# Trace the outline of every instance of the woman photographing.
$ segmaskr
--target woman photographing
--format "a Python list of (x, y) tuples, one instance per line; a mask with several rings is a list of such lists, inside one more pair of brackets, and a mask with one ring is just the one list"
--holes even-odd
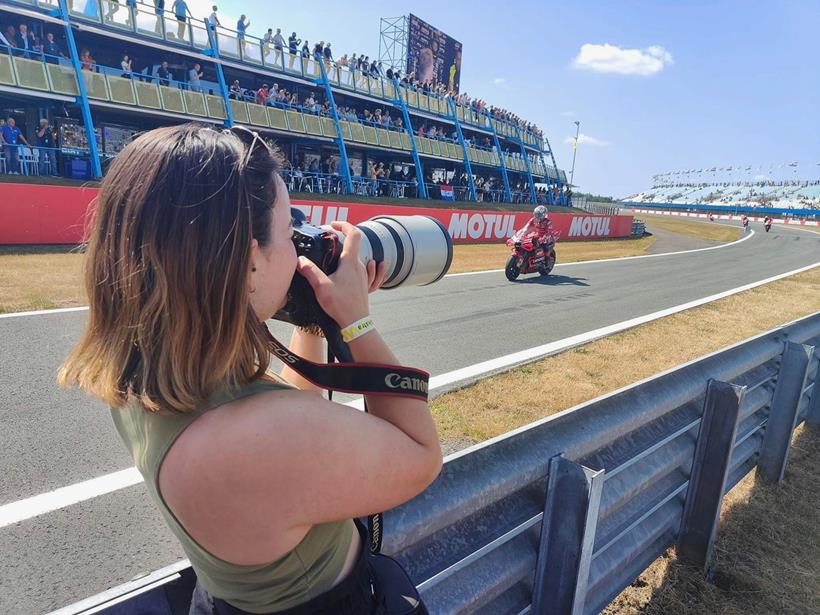
[[(368, 293), (382, 285), (384, 270), (359, 260), (360, 231), (346, 222), (332, 225), (347, 236), (336, 273), (328, 276), (309, 260), (297, 257), (293, 243), (289, 196), (279, 173), (281, 160), (256, 133), (237, 128), (226, 132), (192, 124), (157, 129), (139, 136), (115, 158), (102, 184), (87, 249), (85, 281), (90, 307), (86, 334), (60, 369), (60, 384), (77, 386), (108, 404), (114, 421), (168, 527), (180, 541), (198, 578), (190, 613), (232, 615), (276, 613), (290, 615), (384, 613), (387, 589), (375, 578), (364, 531), (353, 519), (402, 504), (425, 489), (440, 472), (441, 456), (436, 429), (425, 402), (410, 398), (367, 396), (369, 414), (323, 399), (321, 391), (288, 367), (278, 375), (271, 371), (266, 321), (284, 305), (293, 275), (305, 276), (325, 312), (343, 329), (369, 316)], [(348, 341), (354, 361), (395, 365), (399, 362), (373, 326)], [(289, 350), (318, 364), (324, 360), (323, 339), (296, 329)]]

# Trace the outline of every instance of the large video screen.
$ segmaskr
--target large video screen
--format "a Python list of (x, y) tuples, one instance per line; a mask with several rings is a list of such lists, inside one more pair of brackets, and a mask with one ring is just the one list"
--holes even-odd
[(423, 83), (437, 84), (442, 83), (455, 92), (459, 91), (462, 55), (462, 44), (426, 22), (411, 14), (409, 21), (407, 64), (406, 74), (414, 73), (416, 79)]

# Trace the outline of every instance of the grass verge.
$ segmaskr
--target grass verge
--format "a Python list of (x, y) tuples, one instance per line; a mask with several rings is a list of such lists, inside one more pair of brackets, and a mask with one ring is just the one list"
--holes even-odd
[(685, 235), (707, 240), (728, 242), (735, 241), (740, 238), (743, 232), (741, 228), (720, 224), (701, 221), (695, 221), (684, 218), (671, 218), (667, 216), (660, 216), (641, 214), (636, 214), (636, 218), (644, 220), (653, 227)]

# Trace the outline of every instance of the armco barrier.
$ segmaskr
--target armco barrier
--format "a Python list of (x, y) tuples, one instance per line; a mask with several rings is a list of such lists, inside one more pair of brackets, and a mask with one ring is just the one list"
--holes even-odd
[[(590, 614), (599, 612), (675, 541), (681, 557), (704, 568), (711, 554), (722, 496), (759, 464), (761, 480), (776, 481), (782, 479), (794, 426), (805, 420), (820, 426), (820, 388), (818, 384), (818, 353), (811, 345), (820, 345), (820, 312), (448, 457), (439, 478), (421, 495), (385, 515), (385, 551), (399, 558), (417, 584), (432, 614), (498, 615), (530, 613)], [(58, 611), (62, 615), (78, 613), (187, 613), (184, 595), (190, 593), (194, 577), (184, 562)]]
[[(98, 188), (35, 185), (7, 183), (2, 185), (3, 200), (0, 204), (0, 244), (74, 244), (82, 241), (88, 206), (98, 193)], [(326, 224), (333, 220), (345, 220), (357, 224), (377, 215), (429, 215), (441, 221), (457, 243), (503, 241), (529, 220), (532, 212), (494, 212), (349, 203), (340, 203), (292, 199), (293, 205), (301, 208), (313, 224)], [(562, 241), (586, 239), (621, 238), (630, 236), (632, 216), (559, 214), (550, 214), (553, 224)]]

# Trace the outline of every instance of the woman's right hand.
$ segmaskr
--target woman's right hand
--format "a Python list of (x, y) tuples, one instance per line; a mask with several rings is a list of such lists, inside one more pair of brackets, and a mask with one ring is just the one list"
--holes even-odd
[(369, 305), (368, 294), (380, 286), (384, 278), (384, 266), (382, 262), (377, 267), (375, 261), (370, 261), (365, 268), (359, 257), (362, 234), (360, 230), (348, 222), (331, 222), (332, 229), (344, 233), (345, 239), (337, 270), (329, 277), (314, 263), (305, 257), (299, 257), (297, 270), (310, 284), (322, 309), (341, 327), (345, 327), (369, 315)]

